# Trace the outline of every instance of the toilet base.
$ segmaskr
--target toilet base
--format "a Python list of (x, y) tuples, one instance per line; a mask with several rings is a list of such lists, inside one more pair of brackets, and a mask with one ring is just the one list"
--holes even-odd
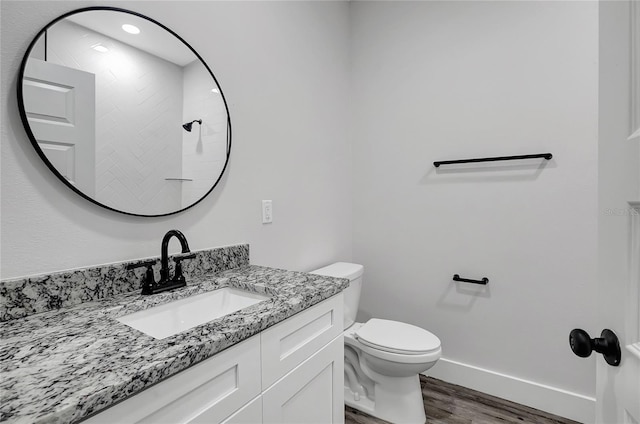
[(351, 388), (344, 386), (344, 399), (345, 405), (366, 413), (371, 416), (375, 416), (375, 403), (370, 399), (365, 396), (359, 396), (357, 400), (354, 397), (354, 393), (349, 389)]
[(426, 418), (420, 383), (418, 374), (413, 376), (404, 378), (390, 378), (383, 384), (375, 384), (374, 401), (365, 396), (360, 396), (358, 400), (354, 398), (354, 393), (346, 385), (344, 389), (345, 404), (370, 415), (394, 423), (402, 423), (421, 424), (425, 423)]

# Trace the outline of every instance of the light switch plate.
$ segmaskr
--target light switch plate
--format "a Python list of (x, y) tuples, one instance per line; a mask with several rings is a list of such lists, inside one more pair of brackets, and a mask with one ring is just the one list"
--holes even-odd
[(268, 223), (272, 223), (272, 200), (262, 200), (262, 223), (264, 224)]

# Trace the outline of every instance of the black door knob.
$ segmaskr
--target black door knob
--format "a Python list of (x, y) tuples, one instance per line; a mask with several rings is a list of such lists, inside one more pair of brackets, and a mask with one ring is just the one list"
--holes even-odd
[(605, 360), (609, 365), (616, 366), (620, 365), (621, 355), (619, 341), (614, 332), (608, 329), (603, 330), (600, 338), (591, 339), (587, 332), (581, 329), (575, 329), (570, 332), (569, 339), (569, 343), (572, 350), (577, 356), (586, 357), (590, 356), (593, 350), (604, 355)]

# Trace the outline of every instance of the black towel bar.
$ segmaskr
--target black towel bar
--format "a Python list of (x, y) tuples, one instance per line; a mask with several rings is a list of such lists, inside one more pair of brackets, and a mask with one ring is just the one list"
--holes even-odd
[(458, 274), (454, 274), (453, 279), (453, 281), (465, 282), (469, 283), (485, 285), (489, 283), (489, 279), (485, 277), (480, 280), (476, 280), (461, 278)]
[(515, 160), (537, 158), (543, 158), (549, 160), (554, 156), (550, 153), (541, 153), (539, 154), (522, 155), (510, 156), (492, 157), (484, 158), (477, 158), (456, 160), (440, 161), (433, 162), (434, 166), (438, 167), (441, 165), (451, 164), (468, 163), (483, 162), (498, 161)]

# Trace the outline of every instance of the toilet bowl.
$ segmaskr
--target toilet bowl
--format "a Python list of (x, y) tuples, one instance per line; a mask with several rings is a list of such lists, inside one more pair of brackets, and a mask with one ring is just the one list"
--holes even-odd
[(345, 404), (376, 417), (395, 423), (424, 423), (426, 419), (419, 378), (419, 374), (431, 368), (441, 356), (441, 344), (439, 339), (429, 331), (413, 325), (396, 321), (373, 318), (364, 323), (355, 322), (362, 284), (363, 266), (349, 263), (336, 263), (310, 273), (350, 279), (350, 286), (344, 291), (345, 305), (344, 335), (345, 347)]

